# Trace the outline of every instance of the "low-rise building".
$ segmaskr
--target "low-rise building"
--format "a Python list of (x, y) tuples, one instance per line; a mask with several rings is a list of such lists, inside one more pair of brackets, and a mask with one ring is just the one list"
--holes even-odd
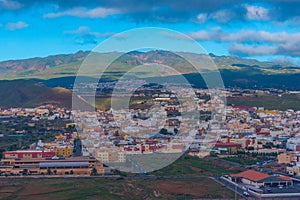
[(290, 177), (281, 175), (276, 176), (274, 175), (269, 175), (265, 173), (260, 172), (253, 170), (247, 170), (237, 174), (231, 174), (230, 177), (232, 181), (237, 182), (241, 182), (244, 184), (254, 186), (285, 186), (292, 185), (293, 183), (292, 179)]
[(40, 175), (42, 174), (47, 175), (55, 174), (59, 175), (66, 174), (71, 174), (90, 175), (93, 169), (95, 168), (98, 174), (104, 174), (104, 167), (102, 163), (98, 161), (94, 158), (88, 157), (83, 157), (61, 158), (56, 158), (48, 159), (50, 158), (39, 158), (25, 159), (27, 158), (19, 159), (1, 159), (0, 172), (3, 174), (8, 174), (6, 175), (15, 174), (35, 174)]
[(55, 152), (53, 151), (48, 151), (30, 150), (19, 150), (17, 151), (9, 151), (3, 152), (3, 157), (6, 159), (27, 159), (44, 158), (51, 158), (55, 156)]
[(221, 152), (219, 153), (236, 153), (238, 149), (242, 148), (241, 147), (241, 144), (231, 143), (226, 143), (218, 142), (216, 143), (214, 148), (219, 151)]
[(96, 158), (100, 161), (105, 163), (112, 162), (126, 162), (126, 156), (124, 151), (107, 149), (99, 149), (98, 151), (97, 149)]
[(298, 165), (294, 165), (296, 166), (287, 166), (286, 169), (287, 173), (288, 173), (293, 176), (300, 176), (300, 166)]
[(290, 153), (283, 152), (283, 153), (278, 154), (277, 159), (278, 159), (278, 163), (281, 164), (291, 164), (292, 162), (296, 162), (297, 157), (296, 156), (294, 152), (290, 152)]
[(69, 157), (73, 155), (73, 148), (68, 146), (57, 146), (59, 147), (55, 147), (54, 150), (56, 154), (56, 156), (61, 157)]

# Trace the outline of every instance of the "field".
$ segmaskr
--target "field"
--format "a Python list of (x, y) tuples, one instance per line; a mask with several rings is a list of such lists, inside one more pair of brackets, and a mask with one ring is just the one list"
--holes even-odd
[(292, 94), (288, 95), (284, 95), (281, 97), (274, 95), (263, 95), (255, 97), (235, 97), (227, 98), (227, 104), (233, 105), (256, 107), (264, 107), (267, 109), (272, 109), (281, 110), (292, 109), (299, 110), (300, 108), (300, 96), (297, 94)]
[(167, 175), (172, 176), (177, 176), (181, 175), (185, 176), (189, 175), (198, 176), (196, 175), (208, 176), (212, 176), (226, 174), (239, 173), (242, 169), (237, 165), (233, 165), (223, 161), (217, 158), (212, 157), (208, 157), (201, 159), (194, 157), (188, 156), (184, 156), (182, 157), (172, 164), (164, 168), (154, 172), (152, 172), (152, 174), (165, 176)]
[[(265, 109), (273, 110), (285, 110), (290, 109), (299, 110), (300, 108), (300, 95), (298, 94), (285, 94), (280, 97), (276, 95), (260, 95), (256, 97), (231, 97), (227, 98), (227, 105), (249, 106), (250, 107), (265, 107)], [(98, 109), (102, 109), (106, 110), (110, 108), (111, 102), (111, 101), (110, 97), (106, 96), (102, 97), (97, 97), (95, 101), (95, 105)], [(136, 104), (133, 106), (138, 107), (139, 105), (134, 103), (136, 103), (137, 102), (146, 101), (149, 99), (146, 97), (135, 97), (131, 99), (131, 105)], [(142, 105), (140, 103), (140, 106), (147, 106), (146, 104)]]
[(204, 159), (200, 159), (195, 157), (183, 156), (173, 164), (156, 172), (150, 173), (150, 176), (141, 176), (137, 175), (133, 176), (126, 175), (118, 178), (107, 178), (103, 177), (91, 178), (47, 178), (36, 179), (30, 178), (18, 179), (4, 179), (0, 180), (0, 200), (7, 200), (14, 199), (19, 200), (40, 200), (55, 199), (59, 200), (68, 199), (197, 199), (211, 199), (234, 198), (234, 193), (210, 178), (209, 176), (239, 172), (240, 168), (229, 164), (216, 158), (209, 157)]
[(206, 176), (204, 177), (191, 180), (189, 179), (149, 179), (139, 178), (125, 179), (121, 178), (117, 179), (107, 178), (82, 178), (78, 179), (74, 178), (64, 179), (44, 179), (0, 180), (0, 199), (9, 199), (24, 200), (28, 199), (33, 200), (46, 200), (54, 199), (58, 200), (69, 199), (148, 199), (184, 199), (205, 198), (209, 199), (220, 198), (232, 198), (235, 194)]
[[(103, 95), (102, 97), (97, 96), (95, 99), (95, 106), (97, 109), (104, 110), (108, 110), (111, 108), (111, 104), (113, 100), (115, 104), (116, 102), (116, 106), (121, 101), (114, 97), (111, 97), (107, 95)], [(132, 106), (135, 108), (139, 108), (144, 109), (142, 108), (147, 108), (151, 107), (152, 104), (148, 102), (149, 103), (144, 103), (142, 104), (138, 102), (146, 101), (150, 99), (149, 97), (131, 97), (130, 100), (130, 106)], [(84, 97), (84, 99), (88, 102), (90, 102), (90, 98), (92, 97)]]

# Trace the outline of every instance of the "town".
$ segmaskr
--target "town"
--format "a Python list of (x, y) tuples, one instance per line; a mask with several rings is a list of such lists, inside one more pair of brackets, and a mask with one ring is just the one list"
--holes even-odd
[[(192, 101), (188, 101), (181, 105), (175, 93), (160, 86), (147, 84), (131, 95), (134, 99), (127, 110), (123, 109), (115, 110), (114, 108), (98, 109), (94, 112), (88, 111), (70, 110), (49, 105), (45, 105), (34, 108), (0, 108), (0, 125), (1, 129), (0, 140), (2, 156), (0, 172), (3, 177), (50, 176), (92, 176), (115, 175), (117, 171), (122, 171), (145, 174), (162, 168), (170, 164), (185, 154), (201, 159), (208, 156), (217, 157), (227, 162), (240, 165), (245, 171), (234, 174), (227, 174), (214, 179), (244, 196), (264, 197), (283, 196), (300, 196), (300, 189), (298, 185), (300, 174), (300, 111), (290, 109), (284, 110), (272, 110), (261, 107), (255, 107), (232, 105), (226, 105), (224, 99), (237, 96), (253, 96), (261, 94), (270, 94), (278, 96), (298, 92), (270, 89), (252, 90), (248, 89), (234, 88), (218, 91), (218, 95), (213, 95), (216, 91), (205, 89), (193, 89)], [(188, 98), (188, 91), (179, 87), (182, 96)], [(114, 87), (113, 83), (103, 84), (102, 88)], [(10, 146), (5, 146), (7, 141), (17, 141)]]

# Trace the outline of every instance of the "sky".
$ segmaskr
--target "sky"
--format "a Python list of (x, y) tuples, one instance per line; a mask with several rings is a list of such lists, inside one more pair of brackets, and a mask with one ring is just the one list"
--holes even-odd
[(115, 34), (135, 28), (152, 27), (157, 27), (169, 29), (183, 33), (197, 41), (207, 52), (219, 55), (228, 55), (270, 61), (300, 65), (300, 8), (300, 1), (294, 0), (264, 0), (258, 1), (250, 0), (246, 1), (230, 0), (180, 0), (176, 1), (172, 0), (83, 0), (0, 0), (0, 61), (6, 60), (38, 57), (66, 53), (72, 53), (82, 50), (92, 50), (103, 41)]

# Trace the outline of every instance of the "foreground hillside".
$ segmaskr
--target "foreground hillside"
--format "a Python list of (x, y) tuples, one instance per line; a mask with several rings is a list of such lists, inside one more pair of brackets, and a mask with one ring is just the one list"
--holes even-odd
[(143, 199), (221, 199), (232, 198), (234, 197), (234, 193), (208, 177), (205, 177), (192, 180), (187, 179), (145, 179), (141, 178), (127, 179), (115, 179), (97, 178), (93, 179), (89, 178), (86, 179), (78, 178), (43, 179), (1, 180), (0, 199), (7, 200), (13, 199), (18, 200), (50, 200), (54, 199), (58, 200), (75, 199), (94, 199), (134, 199), (138, 200)]
[(80, 177), (74, 178), (70, 176), (67, 178), (44, 178), (36, 179), (32, 178), (12, 179), (4, 179), (0, 180), (0, 199), (21, 199), (40, 200), (55, 199), (59, 200), (66, 199), (153, 199), (227, 199), (234, 198), (234, 193), (222, 185), (214, 181), (210, 176), (220, 175), (225, 173), (227, 174), (239, 172), (240, 168), (236, 166), (215, 158), (208, 157), (203, 159), (183, 156), (173, 164), (148, 176), (135, 175), (131, 176), (124, 176), (112, 178), (96, 177), (89, 178), (89, 177), (84, 178)]
[[(61, 87), (50, 88), (44, 85), (26, 80), (16, 80), (10, 81), (2, 80), (0, 83), (0, 107), (33, 107), (47, 104), (51, 104), (67, 108), (71, 108), (72, 104), (72, 93), (71, 91)], [(87, 103), (82, 101), (83, 105)]]

